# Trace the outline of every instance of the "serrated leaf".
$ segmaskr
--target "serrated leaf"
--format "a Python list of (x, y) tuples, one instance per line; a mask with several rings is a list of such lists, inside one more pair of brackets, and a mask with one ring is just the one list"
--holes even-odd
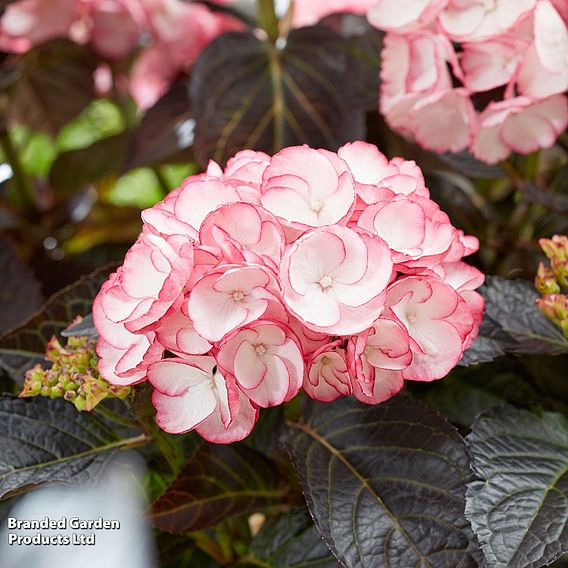
[(539, 296), (531, 282), (520, 280), (508, 280), (495, 276), (489, 276), (480, 291), (486, 302), (484, 316), (479, 337), (465, 354), (460, 364), (465, 365), (487, 362), (507, 353), (559, 355), (568, 352), (568, 340), (563, 336), (562, 331), (540, 312), (536, 305), (536, 300)]
[[(305, 567), (326, 568), (336, 568), (340, 566), (327, 547), (305, 508), (297, 508), (275, 519), (269, 520), (251, 544), (250, 551), (251, 560), (249, 566), (269, 566), (275, 568), (301, 568)], [(245, 559), (241, 564), (248, 565)]]
[(120, 448), (130, 447), (144, 443), (146, 437), (140, 436), (130, 439), (121, 439), (101, 420), (91, 413), (79, 413), (73, 405), (62, 399), (37, 398), (25, 400), (10, 396), (5, 396), (0, 399), (0, 497), (11, 496), (39, 485), (58, 483), (78, 485), (90, 481), (96, 481)]
[[(223, 163), (239, 149), (250, 148), (273, 153), (284, 147), (303, 143), (332, 150), (346, 142), (364, 137), (365, 109), (360, 106), (359, 85), (350, 78), (355, 61), (348, 47), (350, 40), (342, 37), (325, 27), (310, 27), (293, 30), (289, 35), (284, 46), (276, 47), (259, 39), (252, 33), (228, 33), (213, 42), (203, 51), (192, 72), (190, 88), (191, 102), (196, 120), (195, 149), (198, 161), (205, 164), (210, 158)], [(378, 74), (378, 69), (369, 64), (367, 74)]]
[(164, 494), (153, 506), (152, 519), (155, 526), (164, 531), (174, 533), (188, 532), (210, 527), (232, 516), (259, 511), (283, 497), (283, 489), (279, 487), (275, 474), (274, 465), (260, 454), (241, 444), (226, 445), (204, 444), (191, 458), (173, 483)]
[(94, 88), (93, 75), (98, 63), (97, 59), (88, 48), (63, 39), (58, 39), (36, 47), (21, 57), (18, 65), (19, 77), (11, 87), (8, 110), (10, 115), (33, 130), (40, 130), (55, 135), (61, 127), (77, 116), (94, 98)]
[(0, 272), (2, 276), (0, 280), (0, 334), (15, 327), (29, 316), (43, 304), (43, 298), (39, 284), (31, 270), (20, 259), (10, 242), (0, 237)]
[(553, 413), (538, 414), (508, 406), (490, 410), (479, 417), (467, 439), (475, 480), (468, 485), (466, 513), (479, 540), (487, 562), (493, 568), (538, 568), (550, 563), (568, 551), (568, 420), (564, 415)]
[(422, 403), (404, 395), (399, 395), (387, 402), (374, 407), (366, 406), (349, 399), (343, 399), (332, 404), (314, 404), (306, 423), (292, 424), (284, 440), (302, 484), (308, 506), (320, 532), (339, 561), (348, 568), (365, 566), (399, 568), (414, 566), (437, 568), (467, 568), (477, 566), (468, 523), (464, 516), (465, 492), (468, 470), (464, 441), (453, 426)]
[(76, 282), (53, 295), (39, 311), (18, 328), (0, 338), (0, 368), (7, 372), (14, 380), (21, 381), (26, 370), (43, 361), (45, 354), (45, 346), (51, 337), (58, 334), (70, 324), (77, 315), (85, 316), (91, 312), (92, 302), (103, 283), (114, 269), (114, 265), (110, 267), (103, 267), (90, 275), (83, 277)]

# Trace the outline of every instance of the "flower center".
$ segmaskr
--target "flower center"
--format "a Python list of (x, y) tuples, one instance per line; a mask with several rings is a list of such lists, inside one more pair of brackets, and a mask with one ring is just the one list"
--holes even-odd
[(241, 291), (234, 291), (232, 295), (235, 302), (240, 302), (244, 297), (245, 296), (243, 292)]
[(416, 322), (417, 318), (417, 316), (415, 312), (414, 311), (410, 311), (406, 313), (406, 315), (407, 321), (412, 324)]
[(319, 213), (323, 207), (323, 202), (319, 200), (316, 200), (312, 201), (310, 206), (315, 213)]
[(260, 344), (255, 347), (255, 350), (258, 356), (262, 356), (266, 353), (266, 349), (265, 345)]
[(328, 365), (330, 362), (330, 360), (328, 356), (324, 355), (321, 359), (320, 361), (323, 366)]
[(320, 285), (322, 289), (326, 289), (332, 286), (332, 281), (331, 277), (327, 276), (324, 276), (319, 282)]

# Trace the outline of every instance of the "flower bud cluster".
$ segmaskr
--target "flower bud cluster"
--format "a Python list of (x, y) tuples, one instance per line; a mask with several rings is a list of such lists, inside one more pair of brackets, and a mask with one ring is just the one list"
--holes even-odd
[(539, 243), (550, 263), (550, 267), (540, 262), (535, 280), (535, 285), (542, 297), (537, 300), (537, 304), (542, 313), (546, 315), (549, 319), (562, 328), (564, 334), (568, 339), (568, 296), (561, 292), (568, 291), (568, 236), (555, 235), (550, 239), (540, 239)]
[(223, 169), (212, 161), (204, 174), (191, 177), (154, 207), (143, 212), (143, 231), (120, 267), (103, 286), (93, 305), (93, 319), (100, 335), (97, 348), (100, 374), (114, 385), (130, 385), (147, 380), (154, 386), (153, 399), (159, 425), (168, 432), (179, 433), (194, 429), (210, 442), (228, 443), (247, 437), (257, 420), (258, 409), (280, 405), (294, 397), (302, 388), (310, 398), (327, 402), (350, 395), (367, 404), (378, 404), (401, 390), (405, 380), (432, 381), (446, 376), (477, 336), (484, 302), (475, 290), (485, 280), (482, 273), (461, 260), (478, 249), (478, 241), (453, 227), (447, 215), (431, 200), (421, 172), (414, 162), (387, 158), (370, 144), (355, 141), (340, 148), (337, 153), (302, 146), (285, 148), (273, 156), (247, 150), (237, 153)]
[(19, 396), (23, 397), (42, 396), (53, 398), (64, 398), (73, 403), (78, 410), (91, 411), (106, 397), (124, 398), (131, 392), (129, 387), (113, 385), (100, 377), (97, 368), (98, 359), (95, 352), (96, 340), (88, 337), (69, 337), (65, 346), (61, 345), (57, 338), (52, 337), (47, 346), (46, 358), (51, 364), (50, 369), (45, 369), (39, 364), (26, 372), (23, 388)]

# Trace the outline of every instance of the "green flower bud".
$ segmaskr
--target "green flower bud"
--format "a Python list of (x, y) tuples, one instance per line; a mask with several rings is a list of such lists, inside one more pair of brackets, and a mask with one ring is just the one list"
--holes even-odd
[(560, 293), (560, 286), (556, 280), (555, 275), (551, 269), (540, 262), (535, 280), (535, 286), (539, 292), (544, 295), (549, 294), (556, 294)]

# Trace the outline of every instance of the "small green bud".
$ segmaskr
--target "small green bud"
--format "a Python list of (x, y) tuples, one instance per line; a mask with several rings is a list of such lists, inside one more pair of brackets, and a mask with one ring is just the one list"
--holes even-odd
[(535, 286), (540, 294), (546, 295), (547, 294), (556, 294), (560, 293), (560, 287), (552, 270), (543, 263), (540, 263), (535, 280)]

